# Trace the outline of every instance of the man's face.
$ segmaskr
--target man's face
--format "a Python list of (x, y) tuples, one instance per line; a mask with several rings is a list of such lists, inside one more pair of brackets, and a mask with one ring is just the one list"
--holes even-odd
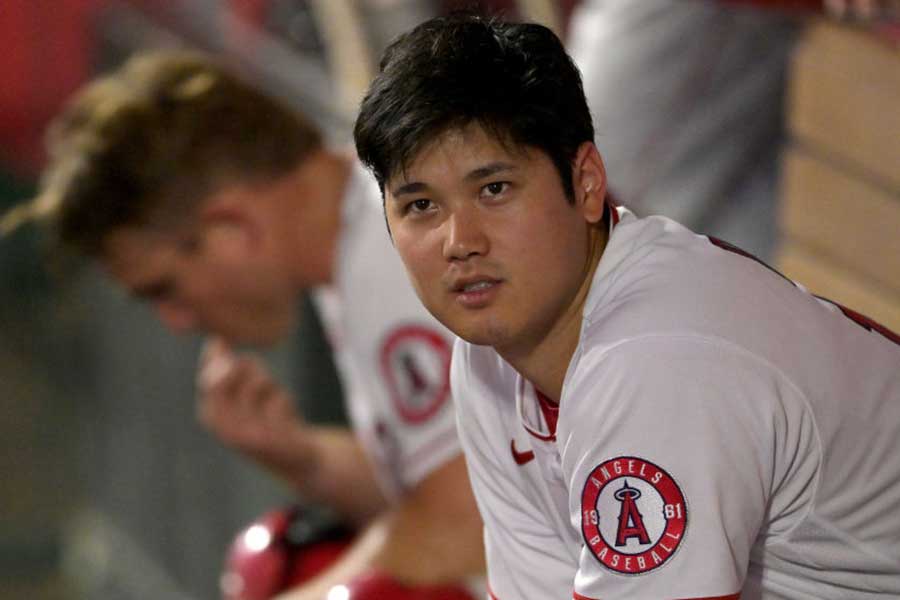
[(198, 332), (218, 334), (236, 344), (272, 345), (291, 330), (297, 309), (298, 292), (291, 287), (288, 277), (278, 269), (277, 262), (266, 260), (264, 254), (251, 248), (241, 225), (218, 222), (208, 225), (196, 225), (193, 230), (171, 233), (144, 227), (121, 227), (107, 238), (105, 257), (101, 261), (111, 275), (133, 295), (152, 304), (164, 324), (175, 333)]
[(536, 148), (512, 153), (474, 124), (462, 130), (450, 130), (425, 148), (406, 169), (392, 176), (385, 186), (385, 211), (394, 241), (423, 303), (438, 319), (459, 336), (471, 342), (514, 351), (539, 343), (570, 306), (587, 273), (589, 219), (580, 202), (570, 203), (565, 194), (561, 179), (550, 158)]

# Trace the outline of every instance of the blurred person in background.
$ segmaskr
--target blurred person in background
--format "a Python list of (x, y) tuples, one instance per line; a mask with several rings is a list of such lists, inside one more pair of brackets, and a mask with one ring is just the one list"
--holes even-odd
[(664, 214), (698, 231), (725, 239), (763, 259), (771, 258), (778, 238), (775, 222), (780, 151), (784, 140), (783, 107), (789, 58), (805, 19), (821, 10), (834, 17), (868, 22), (895, 14), (900, 4), (894, 0), (662, 0), (638, 3), (629, 0), (583, 0), (573, 13), (568, 32), (567, 45), (582, 74), (585, 92), (597, 130), (597, 142), (611, 173), (610, 187), (620, 201), (639, 214)]
[(777, 11), (765, 11), (709, 0), (643, 2), (584, 0), (573, 15), (568, 43), (570, 50), (583, 75), (585, 92), (597, 129), (597, 140), (612, 176), (610, 186), (620, 200), (639, 214), (664, 214), (696, 230), (723, 238), (761, 257), (769, 256), (774, 246), (777, 162), (782, 140), (782, 106), (787, 59), (800, 26), (796, 19)]
[[(176, 333), (203, 332), (211, 334), (198, 368), (198, 419), (218, 438), (291, 484), (304, 501), (328, 506), (360, 532), (336, 563), (279, 599), (321, 598), (338, 582), (361, 594), (409, 594), (409, 598), (468, 598), (483, 571), (481, 527), (458, 444), (448, 374), (452, 336), (420, 306), (384, 228), (379, 188), (351, 154), (324, 146), (320, 132), (301, 115), (289, 111), (201, 53), (173, 50), (135, 56), (116, 72), (85, 85), (52, 123), (48, 132), (49, 159), (37, 198), (8, 218), (46, 220), (60, 245), (96, 260), (128, 293), (152, 305), (165, 326)], [(334, 348), (353, 429), (308, 425), (297, 412), (293, 399), (257, 357), (235, 350), (236, 345), (267, 347), (287, 336), (296, 321), (300, 296), (311, 290)], [(236, 563), (224, 595), (230, 598), (268, 597), (277, 587), (254, 597), (260, 584), (239, 577), (263, 573), (256, 564), (243, 573)]]

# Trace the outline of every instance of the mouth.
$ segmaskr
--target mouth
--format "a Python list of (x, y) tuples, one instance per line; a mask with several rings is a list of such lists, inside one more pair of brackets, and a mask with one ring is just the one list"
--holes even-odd
[(501, 280), (484, 276), (480, 277), (470, 277), (459, 279), (451, 286), (451, 290), (455, 297), (457, 302), (467, 308), (480, 308), (488, 305), (494, 298), (497, 294), (502, 283)]

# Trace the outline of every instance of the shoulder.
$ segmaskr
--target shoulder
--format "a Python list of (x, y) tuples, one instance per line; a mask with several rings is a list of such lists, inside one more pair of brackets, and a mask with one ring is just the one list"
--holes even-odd
[(617, 226), (601, 261), (585, 313), (584, 335), (606, 345), (647, 336), (668, 336), (685, 340), (691, 339), (724, 340), (763, 356), (776, 357), (771, 340), (779, 338), (778, 331), (797, 328), (797, 316), (810, 311), (810, 299), (798, 291), (792, 282), (753, 258), (721, 247), (670, 220), (660, 217), (638, 219), (631, 217), (625, 219)]
[(740, 371), (771, 378), (784, 378), (778, 366), (730, 339), (689, 331), (682, 332), (672, 331), (643, 332), (630, 336), (608, 336), (602, 331), (592, 331), (588, 328), (573, 358), (566, 381), (566, 387), (582, 387), (596, 385), (599, 380), (631, 380), (646, 385), (656, 379), (675, 376), (696, 377), (708, 381), (720, 374), (724, 376)]
[(766, 438), (802, 423), (810, 423), (811, 415), (808, 399), (777, 365), (728, 340), (705, 336), (674, 334), (650, 334), (611, 343), (586, 344), (576, 355), (565, 384), (559, 427), (574, 431), (594, 427), (637, 435), (643, 430), (664, 428), (670, 425), (684, 433), (695, 430), (730, 432), (734, 423), (740, 423)]

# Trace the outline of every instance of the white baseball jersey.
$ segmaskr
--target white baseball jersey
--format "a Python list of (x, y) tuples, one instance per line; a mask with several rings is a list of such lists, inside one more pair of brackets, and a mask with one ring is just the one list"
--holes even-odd
[(490, 348), (457, 341), (451, 375), (462, 443), (484, 522), (491, 596), (497, 600), (710, 598), (799, 599), (900, 598), (900, 347), (890, 333), (850, 319), (838, 307), (815, 298), (752, 259), (727, 250), (663, 217), (640, 219), (619, 208), (620, 222), (614, 227), (585, 304), (580, 341), (569, 366), (558, 407), (547, 400)]
[(450, 397), (448, 376), (453, 336), (425, 310), (415, 293), (387, 232), (377, 183), (361, 165), (354, 164), (343, 202), (341, 225), (333, 286), (315, 290), (313, 297), (333, 349), (351, 423), (376, 468), (376, 473), (386, 493), (394, 497), (418, 483), (422, 478), (460, 452), (453, 406)]

